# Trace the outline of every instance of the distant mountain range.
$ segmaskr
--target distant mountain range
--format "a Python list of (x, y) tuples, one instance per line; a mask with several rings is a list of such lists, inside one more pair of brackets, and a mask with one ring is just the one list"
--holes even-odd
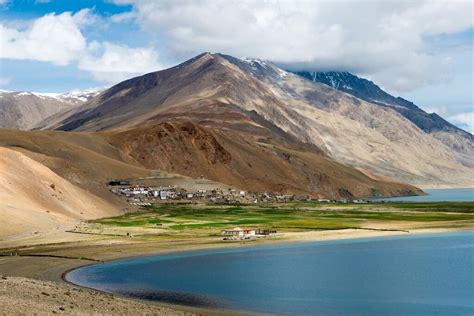
[(80, 91), (74, 91), (67, 93), (41, 93), (35, 92), (13, 91), (0, 90), (0, 128), (30, 129), (48, 117), (59, 112), (70, 109), (87, 101), (99, 94), (100, 90), (94, 89)]

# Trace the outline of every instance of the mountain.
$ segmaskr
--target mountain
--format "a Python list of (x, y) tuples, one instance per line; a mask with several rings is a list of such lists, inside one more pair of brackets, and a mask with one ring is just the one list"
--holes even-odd
[[(393, 109), (409, 120), (423, 131), (432, 135), (451, 148), (461, 154), (469, 155), (474, 151), (472, 146), (474, 139), (473, 135), (457, 127), (445, 120), (436, 113), (427, 113), (421, 109), (415, 104), (400, 97), (395, 97), (386, 92), (373, 82), (354, 75), (348, 72), (315, 72), (301, 71), (295, 73), (314, 82), (323, 83), (337, 90), (345, 92), (365, 101)], [(471, 163), (472, 158), (466, 155), (465, 163)]]
[(101, 92), (96, 90), (76, 91), (63, 94), (54, 93), (20, 92), (0, 90), (0, 128), (32, 129), (37, 124), (43, 121), (48, 117), (62, 111), (70, 109), (80, 105), (98, 95)]
[[(357, 169), (364, 174), (416, 185), (428, 187), (461, 187), (473, 185), (474, 171), (470, 157), (474, 154), (472, 138), (453, 135), (444, 130), (428, 133), (420, 128), (393, 107), (366, 101), (324, 84), (311, 81), (283, 70), (268, 61), (242, 59), (220, 54), (205, 53), (174, 67), (127, 80), (112, 87), (83, 105), (44, 123), (40, 128), (70, 131), (131, 131), (137, 128), (150, 128), (145, 132), (152, 133), (157, 124), (169, 122), (191, 122), (201, 128), (219, 136), (223, 133), (233, 134), (230, 140), (239, 139), (238, 147), (244, 150), (244, 144), (249, 144), (257, 157), (261, 157), (256, 150), (269, 150), (273, 147), (309, 152)], [(277, 187), (287, 177), (281, 169), (262, 170), (271, 176), (264, 180), (263, 176), (250, 174), (253, 182)], [(317, 169), (314, 177), (305, 181), (295, 180), (305, 192), (318, 192), (318, 182), (313, 182), (321, 176), (323, 170)], [(190, 175), (196, 174), (185, 166), (172, 168), (168, 165), (160, 162), (158, 158), (145, 160), (148, 167), (163, 166), (174, 172)], [(203, 166), (203, 175), (215, 180), (230, 184), (234, 181), (223, 176), (213, 175), (211, 168)], [(146, 147), (146, 141), (123, 137), (131, 143), (119, 145), (129, 149), (140, 142), (141, 150)], [(289, 152), (276, 151), (271, 155), (285, 157)], [(228, 151), (229, 141), (221, 141), (220, 145)], [(164, 157), (171, 157), (167, 153), (156, 151)], [(445, 140), (441, 141), (440, 133), (445, 133)], [(294, 182), (286, 184), (287, 188), (294, 186)], [(350, 192), (355, 186), (345, 186)], [(338, 188), (332, 187), (332, 193), (337, 192)], [(243, 155), (243, 161), (252, 155)], [(168, 150), (172, 151), (175, 147), (171, 144)], [(301, 165), (309, 165), (305, 159)], [(452, 143), (446, 142), (451, 137)]]
[[(330, 158), (315, 144), (304, 142), (264, 116), (268, 115), (251, 107), (254, 101), (274, 105), (275, 109), (265, 106), (271, 116), (281, 112), (283, 122), (288, 115), (293, 115), (278, 98), (269, 91), (265, 84), (246, 73), (220, 55), (204, 54), (178, 66), (162, 71), (127, 80), (112, 87), (70, 113), (46, 129), (73, 131), (99, 132), (115, 147), (148, 169), (157, 169), (189, 176), (206, 178), (251, 191), (269, 191), (307, 194), (332, 197), (353, 196), (398, 195), (419, 191), (413, 187), (368, 176), (359, 170), (336, 162)], [(282, 72), (273, 76), (285, 76)]]

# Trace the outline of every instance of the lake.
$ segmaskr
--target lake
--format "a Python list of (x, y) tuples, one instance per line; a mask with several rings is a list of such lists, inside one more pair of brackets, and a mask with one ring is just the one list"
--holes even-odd
[(474, 188), (466, 188), (462, 189), (425, 189), (424, 191), (428, 195), (420, 196), (398, 197), (391, 198), (387, 198), (375, 199), (378, 201), (391, 201), (395, 202), (399, 201), (414, 202), (444, 202), (442, 201), (451, 202), (459, 202), (474, 201)]
[(287, 315), (409, 315), (474, 315), (474, 232), (457, 233), (343, 240), (205, 251), (197, 251), (119, 260), (80, 268), (67, 274), (66, 279), (72, 283), (112, 293), (139, 298), (187, 305)]

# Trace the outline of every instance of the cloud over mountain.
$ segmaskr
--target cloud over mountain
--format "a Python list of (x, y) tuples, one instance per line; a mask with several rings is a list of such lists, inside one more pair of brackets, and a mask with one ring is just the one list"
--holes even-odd
[(390, 89), (398, 91), (409, 90), (445, 79), (451, 63), (448, 57), (434, 54), (426, 41), (427, 37), (460, 32), (473, 26), (471, 1), (294, 1), (172, 1), (116, 0), (117, 3), (133, 4), (136, 20), (144, 31), (149, 30), (161, 36), (165, 36), (169, 47), (175, 53), (188, 57), (202, 51), (213, 51), (271, 60), (292, 69), (321, 70), (344, 70), (372, 76)]

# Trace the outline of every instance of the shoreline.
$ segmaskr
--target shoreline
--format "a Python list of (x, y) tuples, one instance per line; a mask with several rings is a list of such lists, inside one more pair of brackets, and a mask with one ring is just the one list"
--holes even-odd
[[(416, 229), (405, 232), (398, 230), (361, 230), (349, 229), (334, 231), (312, 231), (293, 233), (285, 233), (281, 236), (271, 237), (256, 241), (248, 241), (224, 242), (220, 240), (197, 240), (182, 242), (171, 249), (160, 247), (160, 243), (154, 243), (157, 247), (148, 247), (151, 245), (145, 243), (141, 244), (132, 242), (119, 245), (117, 249), (113, 249), (103, 252), (104, 244), (92, 245), (90, 251), (99, 254), (100, 261), (105, 263), (110, 261), (123, 260), (139, 257), (165, 255), (198, 251), (205, 251), (285, 245), (341, 240), (367, 239), (385, 237), (408, 236), (473, 231), (473, 228), (427, 228), (425, 229)], [(130, 304), (144, 304), (152, 308), (163, 308), (177, 313), (213, 315), (219, 315), (231, 313), (238, 315), (247, 313), (238, 311), (196, 307), (192, 306), (173, 304), (163, 301), (153, 301), (123, 296), (81, 286), (68, 281), (65, 276), (71, 271), (86, 266), (100, 263), (79, 259), (67, 258), (29, 257), (25, 256), (0, 257), (0, 274), (8, 278), (17, 277), (24, 277), (39, 281), (55, 281), (56, 286), (78, 288), (88, 292), (100, 293), (99, 296), (107, 297), (111, 296), (122, 300), (134, 302)], [(54, 244), (39, 246), (37, 252), (43, 247), (46, 254), (51, 252), (48, 247), (54, 247)], [(24, 272), (15, 271), (19, 267), (23, 267)], [(83, 241), (80, 245), (86, 244), (95, 242)], [(8, 264), (9, 259), (14, 262)], [(0, 307), (0, 314), (3, 312)]]
[(249, 244), (230, 247), (197, 248), (190, 250), (180, 250), (165, 252), (153, 253), (131, 256), (127, 256), (109, 260), (99, 263), (92, 263), (73, 268), (63, 273), (61, 277), (64, 282), (79, 287), (128, 299), (180, 309), (185, 309), (192, 312), (197, 312), (206, 314), (217, 315), (223, 314), (240, 315), (252, 314), (250, 311), (243, 311), (227, 309), (222, 309), (189, 305), (183, 305), (169, 302), (165, 300), (150, 300), (137, 298), (100, 290), (77, 284), (66, 279), (66, 275), (70, 272), (84, 267), (99, 264), (105, 264), (110, 262), (133, 259), (143, 257), (178, 255), (181, 255), (186, 258), (186, 254), (197, 252), (215, 252), (221, 250), (235, 250), (237, 253), (239, 250), (264, 248), (273, 246), (298, 245), (310, 244), (310, 243), (342, 241), (355, 241), (359, 240), (362, 242), (380, 238), (395, 239), (402, 237), (418, 237), (422, 236), (427, 237), (432, 236), (466, 232), (474, 232), (474, 229), (439, 229), (435, 230), (427, 229), (429, 230), (407, 232), (409, 231), (388, 231), (390, 234), (383, 234), (384, 231), (376, 231), (375, 235), (361, 237), (359, 236), (354, 237), (330, 238), (303, 240), (275, 240), (263, 244), (255, 245)]

